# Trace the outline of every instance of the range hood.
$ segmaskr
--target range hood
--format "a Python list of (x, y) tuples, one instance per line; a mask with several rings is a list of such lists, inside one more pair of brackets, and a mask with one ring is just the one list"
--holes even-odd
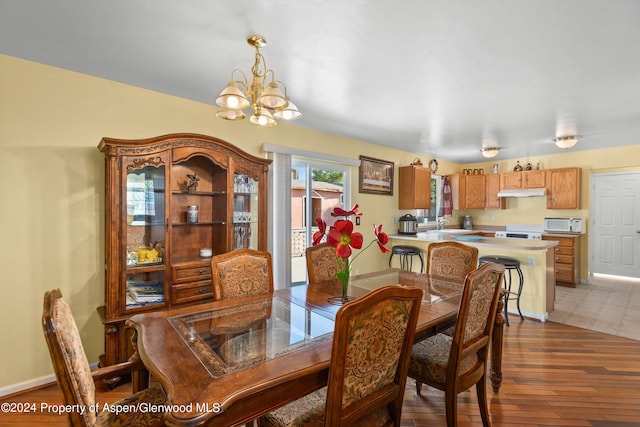
[(524, 188), (522, 189), (512, 189), (502, 190), (498, 192), (498, 197), (527, 197), (546, 196), (546, 188)]

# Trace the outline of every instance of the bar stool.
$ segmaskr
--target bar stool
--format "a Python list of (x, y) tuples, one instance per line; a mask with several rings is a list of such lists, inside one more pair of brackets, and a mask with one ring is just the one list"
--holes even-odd
[(412, 271), (412, 264), (414, 256), (418, 256), (420, 260), (421, 264), (420, 273), (423, 273), (424, 269), (424, 260), (422, 255), (422, 251), (418, 247), (409, 245), (396, 245), (391, 248), (391, 254), (389, 260), (389, 266), (390, 268), (393, 256), (397, 254), (400, 258), (400, 265), (401, 269), (405, 270)]
[[(507, 284), (507, 274), (504, 275), (504, 285), (507, 292), (504, 297), (504, 312), (507, 326), (509, 326), (507, 311), (508, 300), (516, 300), (518, 313), (523, 321), (524, 319), (520, 307), (520, 299), (524, 283), (524, 279), (519, 260), (511, 257), (503, 256), (483, 256), (479, 258), (479, 265), (488, 262), (492, 262), (503, 265), (509, 273), (509, 279)], [(519, 284), (517, 292), (511, 292), (511, 281), (512, 283), (511, 273), (512, 269), (516, 271), (519, 277)]]

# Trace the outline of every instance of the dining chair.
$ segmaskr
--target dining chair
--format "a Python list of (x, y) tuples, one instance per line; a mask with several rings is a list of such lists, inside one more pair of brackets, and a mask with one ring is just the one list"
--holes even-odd
[(414, 337), (417, 320), (421, 305), (422, 291), (417, 288), (394, 285), (380, 288), (342, 306), (336, 314), (331, 358), (327, 386), (259, 418), (259, 427), (306, 426), (321, 426), (332, 427), (344, 425), (371, 426), (400, 426), (401, 413), (407, 374), (407, 363)]
[(489, 262), (472, 271), (466, 276), (453, 337), (439, 333), (413, 345), (408, 376), (416, 380), (416, 392), (420, 395), (422, 382), (445, 392), (445, 403), (447, 426), (452, 427), (457, 426), (457, 394), (475, 385), (483, 426), (491, 426), (490, 422), (486, 392), (486, 375), (488, 359), (502, 281), (505, 270), (504, 266)]
[(307, 270), (309, 283), (313, 283), (323, 281), (335, 279), (339, 270), (338, 261), (335, 248), (325, 243), (317, 244), (319, 245), (307, 247), (305, 251)]
[(138, 411), (134, 412), (96, 411), (102, 407), (97, 406), (95, 395), (95, 381), (110, 379), (132, 373), (134, 394), (112, 404), (115, 406), (131, 408), (144, 405), (160, 405), (166, 403), (166, 395), (159, 385), (148, 387), (149, 374), (142, 363), (137, 357), (125, 362), (101, 368), (91, 371), (87, 357), (83, 347), (78, 329), (69, 306), (63, 298), (59, 288), (45, 293), (42, 320), (43, 330), (64, 404), (79, 408), (85, 408), (85, 412), (77, 411), (66, 412), (70, 426), (160, 426), (164, 425), (164, 413), (160, 411)]
[(251, 295), (272, 294), (274, 289), (271, 254), (269, 252), (249, 249), (238, 249), (233, 251), (218, 255), (213, 257), (211, 263), (213, 280), (214, 296), (216, 300)]
[(450, 281), (455, 283), (464, 284), (466, 275), (477, 267), (478, 261), (478, 249), (458, 242), (450, 241), (430, 243), (427, 249), (427, 275), (431, 278)]

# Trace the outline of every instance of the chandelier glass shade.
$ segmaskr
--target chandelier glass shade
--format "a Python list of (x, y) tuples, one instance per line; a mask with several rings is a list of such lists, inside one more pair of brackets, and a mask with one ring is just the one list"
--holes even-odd
[(482, 155), (486, 158), (492, 158), (497, 156), (501, 148), (497, 147), (485, 147), (487, 148), (482, 148), (481, 151)]
[(560, 148), (567, 149), (572, 147), (575, 146), (578, 141), (581, 137), (578, 135), (573, 135), (569, 136), (563, 136), (554, 138), (553, 140), (558, 147)]
[[(247, 43), (255, 48), (255, 61), (251, 70), (252, 76), (251, 84), (249, 84), (245, 74), (237, 69), (232, 72), (231, 80), (216, 99), (216, 104), (223, 108), (215, 114), (218, 118), (235, 121), (244, 119), (246, 116), (243, 110), (251, 108), (250, 122), (259, 125), (268, 127), (277, 125), (277, 119), (292, 120), (299, 118), (301, 114), (295, 105), (288, 98), (285, 85), (279, 81), (275, 80), (274, 72), (267, 68), (265, 60), (259, 49), (266, 45), (266, 40), (261, 35), (252, 35), (247, 38)], [(272, 81), (266, 82), (269, 75)]]

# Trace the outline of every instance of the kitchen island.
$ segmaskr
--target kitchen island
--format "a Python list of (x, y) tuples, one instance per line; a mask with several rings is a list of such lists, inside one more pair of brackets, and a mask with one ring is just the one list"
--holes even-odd
[[(526, 239), (486, 237), (474, 235), (472, 230), (449, 230), (445, 229), (420, 232), (414, 235), (396, 234), (388, 236), (391, 241), (390, 246), (403, 244), (416, 246), (423, 250), (423, 255), (426, 259), (427, 248), (430, 243), (445, 241), (455, 241), (478, 248), (479, 257), (491, 255), (506, 256), (519, 259), (524, 277), (524, 284), (520, 301), (520, 305), (523, 315), (545, 322), (548, 318), (549, 313), (553, 311), (555, 296), (555, 267), (554, 248), (558, 243), (557, 241)], [(508, 305), (508, 312), (517, 314), (516, 302), (511, 300)], [(513, 281), (512, 289), (517, 288), (518, 276), (512, 271)], [(394, 258), (392, 267), (399, 267), (398, 260)], [(506, 272), (507, 280), (510, 273)], [(414, 262), (414, 270), (417, 268)]]

